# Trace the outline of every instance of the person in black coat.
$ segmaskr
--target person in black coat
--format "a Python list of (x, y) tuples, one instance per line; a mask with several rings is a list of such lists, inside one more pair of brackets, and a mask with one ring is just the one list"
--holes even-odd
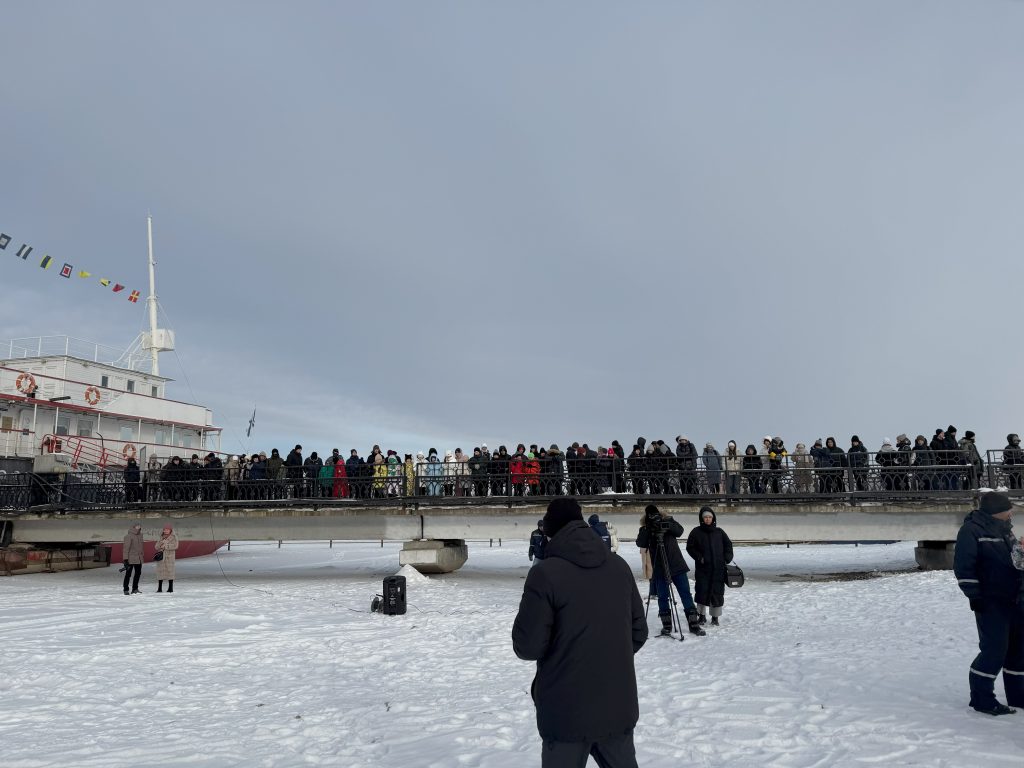
[(141, 474), (140, 468), (134, 458), (128, 458), (123, 475), (125, 484), (126, 502), (130, 503), (141, 501), (142, 497)]
[[(672, 625), (669, 598), (670, 581), (674, 584), (682, 602), (690, 633), (698, 635), (707, 634), (699, 625), (699, 614), (694, 603), (687, 576), (689, 568), (680, 550), (677, 539), (683, 535), (684, 528), (669, 515), (664, 515), (654, 504), (645, 507), (644, 523), (637, 535), (636, 544), (639, 548), (648, 550), (653, 572), (652, 581), (658, 596), (659, 614), (663, 627), (661, 635), (671, 635)], [(662, 530), (662, 540), (664, 544), (664, 558), (667, 562), (667, 573), (658, 544), (657, 530)]]
[(856, 434), (851, 437), (851, 444), (847, 456), (854, 484), (857, 491), (865, 491), (868, 472), (869, 456), (866, 448)]
[[(969, 601), (977, 625), (980, 652), (971, 664), (969, 676), (970, 706), (980, 712), (992, 715), (1010, 714), (1016, 711), (1013, 707), (1024, 707), (1024, 569), (1024, 553), (1011, 528), (1012, 505), (1006, 493), (986, 492), (982, 496), (977, 510), (969, 513), (958, 533), (954, 558), (954, 571), (960, 588)], [(994, 681), (1002, 670), (1007, 705), (1002, 704), (995, 698)]]
[(1020, 469), (1024, 463), (1024, 451), (1021, 447), (1020, 437), (1015, 433), (1009, 433), (1007, 437), (1007, 445), (1003, 451), (1003, 463), (1007, 487), (1011, 489), (1019, 489), (1024, 487), (1024, 472)]
[(699, 612), (699, 624), (705, 624), (705, 608), (710, 608), (711, 624), (718, 626), (724, 603), (724, 595), (726, 576), (726, 565), (733, 560), (733, 545), (727, 534), (717, 526), (716, 515), (711, 507), (705, 506), (700, 509), (698, 527), (692, 529), (687, 540), (686, 551), (694, 561), (694, 599)]
[(633, 731), (640, 715), (633, 655), (645, 644), (648, 634), (642, 601), (629, 565), (605, 546), (584, 521), (579, 503), (572, 497), (558, 497), (550, 503), (542, 525), (550, 538), (544, 560), (530, 569), (512, 632), (513, 649), (518, 658), (538, 662), (531, 690), (536, 709), (538, 731), (543, 741), (542, 767), (584, 765), (591, 754), (601, 766), (636, 768)]
[(634, 445), (631, 453), (627, 461), (627, 467), (631, 490), (634, 495), (645, 495), (647, 488), (646, 478), (647, 466), (647, 460), (643, 453), (643, 449), (638, 445)]
[(698, 491), (697, 475), (698, 455), (696, 448), (692, 442), (685, 436), (676, 436), (677, 443), (675, 451), (679, 469), (681, 493), (685, 495), (696, 495)]

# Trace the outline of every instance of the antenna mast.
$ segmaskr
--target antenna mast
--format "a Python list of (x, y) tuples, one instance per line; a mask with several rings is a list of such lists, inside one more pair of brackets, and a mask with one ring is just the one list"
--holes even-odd
[(149, 318), (149, 332), (143, 334), (143, 348), (149, 350), (151, 355), (151, 374), (159, 376), (159, 352), (164, 351), (170, 351), (174, 349), (174, 335), (172, 330), (157, 329), (157, 299), (155, 285), (155, 262), (153, 254), (152, 216), (147, 214), (148, 251), (149, 295), (147, 299)]

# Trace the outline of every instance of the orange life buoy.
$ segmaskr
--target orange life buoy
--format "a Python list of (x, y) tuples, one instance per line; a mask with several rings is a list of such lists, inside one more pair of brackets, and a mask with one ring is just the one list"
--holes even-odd
[(123, 448), (122, 452), (125, 459), (134, 459), (136, 455), (136, 450), (135, 446), (131, 443), (127, 443)]
[(101, 400), (101, 394), (99, 389), (94, 386), (86, 387), (85, 394), (85, 400), (90, 405), (95, 405)]
[(28, 393), (36, 388), (36, 382), (31, 373), (23, 372), (18, 377), (16, 381), (17, 389), (23, 393)]

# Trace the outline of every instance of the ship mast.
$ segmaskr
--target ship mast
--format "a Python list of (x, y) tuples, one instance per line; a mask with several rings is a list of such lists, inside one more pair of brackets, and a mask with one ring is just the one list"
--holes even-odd
[(174, 349), (174, 338), (173, 331), (157, 328), (157, 298), (155, 286), (155, 263), (153, 251), (152, 216), (147, 214), (149, 294), (147, 301), (149, 320), (149, 332), (143, 335), (143, 348), (149, 350), (151, 355), (151, 374), (159, 376), (159, 352), (164, 351), (170, 351)]

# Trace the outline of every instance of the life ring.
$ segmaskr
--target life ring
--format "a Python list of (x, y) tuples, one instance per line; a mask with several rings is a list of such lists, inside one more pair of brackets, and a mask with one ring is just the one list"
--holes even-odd
[(31, 373), (23, 372), (17, 377), (16, 384), (17, 389), (23, 393), (28, 393), (34, 390), (36, 386), (36, 381)]
[(101, 400), (101, 394), (99, 389), (93, 385), (86, 388), (84, 395), (85, 401), (90, 405), (95, 405)]
[(134, 459), (136, 455), (136, 448), (132, 443), (128, 443), (124, 445), (122, 452), (125, 459)]

